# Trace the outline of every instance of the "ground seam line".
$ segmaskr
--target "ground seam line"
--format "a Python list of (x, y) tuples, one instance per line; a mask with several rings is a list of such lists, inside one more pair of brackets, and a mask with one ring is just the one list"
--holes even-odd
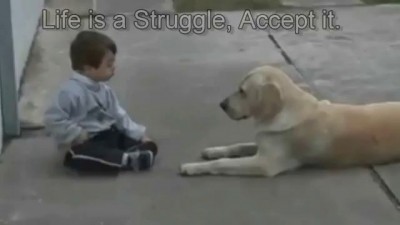
[[(383, 191), (386, 196), (392, 203), (395, 207), (396, 209), (400, 211), (400, 200), (394, 193), (386, 182), (373, 166), (369, 166), (371, 167), (365, 167), (370, 171), (372, 179), (378, 184), (380, 189)], [(298, 68), (290, 57), (286, 52), (279, 44), (275, 37), (270, 33), (269, 32), (268, 36), (271, 41), (272, 41), (276, 48), (278, 48), (281, 54), (285, 60), (288, 64), (293, 66), (298, 73), (300, 77), (306, 84), (310, 85), (310, 89), (318, 96), (320, 97), (324, 97), (324, 99), (326, 99), (318, 90), (313, 83), (308, 80), (303, 74), (303, 73), (300, 68)]]
[(370, 170), (372, 178), (379, 184), (381, 189), (384, 191), (387, 196), (392, 202), (395, 205), (396, 209), (400, 211), (400, 200), (390, 188), (388, 185), (380, 175), (375, 168), (371, 166), (371, 167), (367, 168)]
[(326, 97), (321, 94), (311, 81), (308, 80), (303, 74), (303, 73), (300, 68), (297, 67), (293, 61), (286, 52), (279, 44), (275, 38), (272, 34), (267, 35), (270, 39), (279, 50), (281, 54), (285, 60), (288, 64), (293, 66), (298, 73), (300, 78), (307, 84), (310, 85), (312, 91), (319, 97), (326, 99)]

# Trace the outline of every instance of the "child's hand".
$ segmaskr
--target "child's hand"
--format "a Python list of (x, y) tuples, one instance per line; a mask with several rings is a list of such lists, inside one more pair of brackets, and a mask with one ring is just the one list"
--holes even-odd
[(72, 145), (76, 145), (81, 144), (88, 140), (89, 138), (89, 136), (87, 132), (86, 131), (82, 131), (80, 135), (73, 141)]
[(148, 142), (153, 141), (145, 134), (142, 138), (142, 142)]

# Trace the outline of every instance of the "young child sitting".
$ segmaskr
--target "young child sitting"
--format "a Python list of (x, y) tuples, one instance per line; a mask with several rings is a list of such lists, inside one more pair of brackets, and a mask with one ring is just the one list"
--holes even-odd
[(133, 121), (119, 103), (116, 95), (112, 89), (104, 83), (114, 75), (114, 63), (117, 50), (116, 44), (108, 36), (92, 31), (81, 31), (72, 42), (70, 48), (70, 56), (73, 72), (72, 77), (63, 85), (45, 113), (45, 126), (49, 133), (59, 145), (70, 146), (64, 157), (64, 166), (85, 172), (117, 171), (126, 170), (141, 171), (150, 169), (157, 153), (157, 145), (147, 137), (145, 127)]

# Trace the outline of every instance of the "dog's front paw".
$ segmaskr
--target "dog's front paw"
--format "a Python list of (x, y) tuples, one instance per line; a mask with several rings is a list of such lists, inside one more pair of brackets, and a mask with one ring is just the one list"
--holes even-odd
[(201, 153), (201, 157), (206, 160), (212, 160), (221, 158), (226, 157), (226, 147), (222, 146), (216, 146), (218, 147), (213, 147), (205, 148)]
[(179, 169), (179, 174), (182, 176), (191, 176), (196, 175), (196, 171), (195, 166), (191, 163), (185, 163), (187, 164), (182, 164)]
[(190, 175), (189, 172), (190, 172), (189, 167), (187, 164), (182, 164), (181, 166), (180, 164), (179, 173), (181, 176), (186, 176)]

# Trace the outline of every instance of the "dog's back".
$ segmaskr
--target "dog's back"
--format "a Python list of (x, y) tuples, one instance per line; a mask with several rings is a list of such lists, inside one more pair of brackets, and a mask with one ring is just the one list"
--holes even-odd
[(380, 103), (364, 105), (325, 104), (321, 106), (319, 111), (316, 116), (293, 130), (291, 137), (293, 152), (301, 158), (307, 163), (323, 166), (337, 166), (337, 167), (379, 164), (400, 160), (400, 103), (391, 102), (389, 103)]

